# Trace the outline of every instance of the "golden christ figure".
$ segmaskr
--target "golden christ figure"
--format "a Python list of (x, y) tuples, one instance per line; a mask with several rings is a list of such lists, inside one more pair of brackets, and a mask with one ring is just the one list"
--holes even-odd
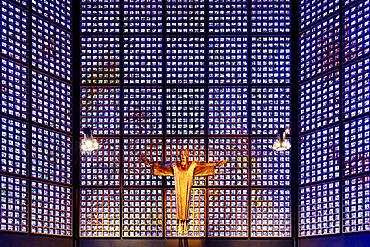
[(215, 174), (215, 166), (221, 166), (227, 163), (227, 160), (220, 161), (216, 163), (210, 163), (195, 161), (189, 161), (189, 154), (188, 150), (183, 148), (181, 151), (181, 158), (180, 162), (178, 162), (167, 164), (163, 164), (160, 162), (153, 162), (149, 160), (142, 156), (140, 156), (140, 160), (146, 164), (151, 166), (154, 175), (163, 176), (174, 176), (175, 182), (176, 203), (177, 223), (177, 232), (180, 234), (188, 234), (188, 228), (187, 223), (189, 220), (188, 216), (189, 212), (190, 197), (193, 181), (193, 176), (209, 176)]

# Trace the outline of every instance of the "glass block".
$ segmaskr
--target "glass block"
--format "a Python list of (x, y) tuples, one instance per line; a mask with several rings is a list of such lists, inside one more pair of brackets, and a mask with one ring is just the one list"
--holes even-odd
[(127, 34), (128, 33), (136, 34), (139, 33), (162, 33), (162, 15), (163, 17), (162, 8), (162, 0), (134, 0), (136, 1), (128, 0), (122, 0), (123, 10), (123, 33)]
[(247, 37), (225, 36), (209, 36), (209, 84), (248, 84), (248, 76), (247, 72), (248, 68), (248, 41)]
[(208, 126), (209, 134), (232, 135), (239, 135), (248, 134), (248, 88), (246, 87), (209, 87), (208, 98), (209, 109)]
[(71, 132), (72, 124), (72, 85), (38, 72), (32, 70), (32, 121), (49, 127), (67, 132)]
[(166, 126), (167, 134), (189, 135), (204, 134), (205, 132), (205, 88), (174, 87), (172, 88), (166, 88), (166, 112), (167, 124)]
[(272, 149), (273, 144), (276, 140), (276, 138), (251, 138), (251, 180), (252, 186), (290, 186), (290, 180), (291, 175), (290, 170), (290, 165), (291, 161), (290, 156), (290, 150), (286, 151), (281, 151), (277, 152)]
[(82, 33), (120, 33), (120, 0), (81, 0), (81, 15), (80, 24)]
[(340, 0), (323, 0), (319, 1), (313, 0), (300, 0), (300, 27), (301, 29), (305, 29), (320, 20), (322, 20), (330, 16), (334, 13), (339, 11), (340, 4)]
[(9, 115), (22, 118), (27, 121), (28, 113), (28, 68), (22, 65), (16, 63), (11, 60), (5, 58), (1, 58), (1, 112)]
[(20, 8), (10, 0), (2, 0), (1, 3), (0, 27), (1, 29), (1, 54), (8, 56), (13, 59), (26, 63), (28, 59), (28, 42), (29, 44), (28, 33), (29, 24), (28, 20), (29, 18), (27, 12)]
[(248, 189), (209, 189), (208, 218), (208, 237), (248, 237)]
[[(190, 198), (189, 211), (188, 234), (186, 237), (206, 237), (206, 207), (207, 203), (206, 190), (204, 189), (192, 189)], [(178, 237), (177, 231), (176, 208), (176, 198), (174, 189), (165, 189), (165, 206), (166, 220), (165, 237)]]
[(166, 40), (166, 83), (169, 84), (205, 84), (205, 41), (204, 37), (187, 37), (167, 37)]
[(209, 0), (208, 6), (209, 24), (209, 33), (221, 33), (223, 34), (228, 33), (248, 33), (248, 3), (243, 0)]
[(101, 238), (114, 237), (120, 237), (120, 189), (80, 189), (80, 236), (88, 238), (97, 237)]
[(365, 117), (353, 120), (344, 124), (344, 152), (343, 175), (345, 176), (362, 173), (370, 171), (370, 116)]
[(32, 177), (60, 183), (72, 184), (72, 139), (70, 136), (46, 129), (32, 126), (32, 162), (31, 173)]
[(284, 37), (272, 36), (268, 37), (262, 36), (253, 36), (252, 38), (251, 61), (252, 59), (251, 70), (251, 80), (252, 84), (290, 84), (290, 37)]
[(340, 232), (340, 206), (339, 181), (314, 185), (299, 188), (299, 236), (303, 237), (306, 236), (312, 236), (321, 235), (336, 234)]
[(256, 0), (252, 0), (251, 7), (251, 31), (254, 33), (279, 33), (279, 35), (283, 33), (289, 33), (291, 25), (291, 13), (290, 0)]
[(138, 138), (134, 137), (132, 138), (123, 138), (123, 144), (122, 148), (123, 156), (123, 176), (122, 181), (124, 186), (153, 186), (157, 187), (162, 185), (162, 177), (160, 176), (152, 175), (152, 170), (150, 166), (146, 166), (143, 162), (139, 160), (140, 155), (144, 156), (151, 161), (158, 162), (164, 162), (162, 152), (163, 147), (163, 143), (162, 138)]
[(47, 21), (33, 14), (32, 19), (32, 66), (68, 81), (71, 81), (72, 67), (72, 37), (70, 33), (63, 30), (49, 21)]
[(21, 178), (17, 178), (4, 175), (0, 175), (0, 184), (1, 192), (0, 196), (1, 214), (1, 220), (0, 229), (1, 231), (22, 232), (27, 233), (28, 229), (28, 203), (29, 199), (28, 192), (28, 184), (27, 180)]
[(31, 233), (52, 235), (67, 236), (72, 237), (72, 188), (40, 182), (32, 181), (31, 186)]
[(369, 231), (370, 229), (370, 175), (344, 180), (343, 191), (343, 232), (347, 233), (352, 232), (356, 232)]
[(252, 87), (251, 90), (251, 130), (252, 134), (268, 134), (273, 135), (277, 129), (285, 128), (289, 128), (290, 124), (290, 88), (286, 87)]
[(213, 138), (209, 138), (208, 151), (208, 162), (217, 162), (223, 160), (227, 160), (227, 163), (221, 167), (216, 167), (215, 172), (215, 176), (208, 177), (208, 186), (248, 186), (248, 172), (249, 146), (249, 142), (248, 138), (244, 137), (232, 138), (215, 138), (211, 137)]
[(84, 35), (81, 39), (81, 84), (115, 84), (119, 85), (120, 81), (120, 41), (119, 37), (98, 36), (90, 37), (84, 37)]
[(306, 80), (339, 67), (339, 56), (340, 50), (339, 43), (339, 34), (340, 26), (339, 15), (336, 15), (322, 22), (318, 23), (304, 31), (300, 35), (300, 81)]
[(120, 186), (120, 140), (117, 138), (96, 138), (99, 143), (99, 149), (91, 153), (87, 154), (81, 154), (80, 179), (80, 186)]
[(93, 131), (93, 134), (102, 135), (118, 135), (120, 132), (120, 87), (81, 87), (81, 127), (91, 127)]
[(300, 138), (300, 162), (299, 170), (300, 184), (304, 184), (323, 181), (339, 177), (340, 171), (340, 137), (339, 126), (337, 125), (326, 129), (320, 130), (306, 134)]
[(162, 120), (163, 116), (162, 115), (163, 110), (162, 101), (162, 87), (143, 87), (139, 88), (135, 87), (125, 87), (121, 89), (123, 93), (122, 95), (123, 99), (122, 100), (123, 130), (123, 134), (128, 134), (132, 135), (141, 134), (145, 135), (162, 134), (162, 127), (163, 129)]
[(251, 189), (251, 237), (291, 237), (291, 193), (289, 189)]
[(335, 71), (315, 78), (312, 80), (300, 83), (299, 87), (300, 103), (300, 132), (302, 133), (314, 130), (339, 121), (340, 115), (340, 71)]
[(71, 16), (72, 12), (71, 8), (72, 6), (72, 1), (70, 0), (32, 0), (32, 11), (33, 11), (49, 19), (54, 23), (58, 24), (62, 26), (67, 30), (71, 30), (71, 26), (72, 18)]
[(125, 237), (163, 237), (163, 191), (160, 189), (124, 189), (122, 199), (122, 236)]
[(361, 115), (370, 112), (370, 58), (366, 58), (362, 59), (358, 59), (354, 64), (348, 65), (344, 67), (343, 92), (342, 98), (343, 100), (343, 108), (344, 118), (349, 118)]
[(162, 41), (162, 37), (143, 36), (145, 37), (123, 37), (122, 49), (123, 48), (122, 62), (123, 84), (145, 84), (162, 85), (162, 75), (163, 73), (162, 68), (163, 52)]
[(29, 161), (28, 154), (28, 145), (29, 140), (28, 135), (28, 124), (19, 121), (4, 117), (0, 117), (0, 121), (1, 125), (0, 133), (1, 139), (0, 138), (1, 154), (1, 171), (25, 176), (28, 175), (28, 165)]

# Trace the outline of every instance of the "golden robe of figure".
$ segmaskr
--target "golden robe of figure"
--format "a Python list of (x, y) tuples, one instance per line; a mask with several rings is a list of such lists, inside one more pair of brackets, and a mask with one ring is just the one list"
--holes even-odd
[(152, 162), (142, 156), (139, 157), (144, 163), (151, 166), (154, 175), (163, 176), (174, 176), (175, 182), (176, 204), (176, 208), (178, 224), (178, 233), (183, 234), (187, 234), (188, 230), (187, 224), (189, 211), (191, 189), (192, 189), (193, 176), (207, 176), (215, 174), (215, 166), (220, 166), (224, 165), (228, 161), (224, 160), (216, 163), (210, 163), (193, 161), (189, 161), (189, 154), (187, 149), (181, 149), (181, 158), (180, 162), (172, 163), (168, 165), (157, 162)]

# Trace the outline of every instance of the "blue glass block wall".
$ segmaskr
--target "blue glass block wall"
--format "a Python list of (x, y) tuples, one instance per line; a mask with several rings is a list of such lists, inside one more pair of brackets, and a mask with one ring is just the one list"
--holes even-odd
[(71, 0), (65, 0), (51, 1), (47, 0), (33, 0), (29, 1), (21, 0), (1, 0), (1, 52), (0, 56), (1, 64), (0, 146), (1, 166), (0, 170), (1, 188), (1, 202), (0, 231), (27, 233), (71, 237), (72, 233), (72, 124), (71, 120), (72, 94), (72, 73)]
[(299, 236), (303, 237), (368, 231), (370, 227), (369, 196), (370, 119), (369, 110), (370, 97), (369, 88), (369, 72), (370, 60), (369, 56), (370, 40), (369, 29), (370, 1), (330, 0), (322, 1), (300, 0), (300, 77), (299, 81), (300, 115), (299, 208)]
[(227, 158), (229, 162), (223, 167), (218, 168), (214, 177), (197, 177), (194, 182), (190, 206), (191, 218), (189, 229), (189, 237), (291, 238), (291, 155), (288, 150), (281, 155), (271, 150), (277, 128), (290, 128), (291, 96), (291, 6), (290, 0), (233, 0), (186, 1), (182, 0), (153, 1), (143, 0), (81, 0), (81, 127), (91, 126), (101, 145), (100, 149), (91, 155), (81, 155), (80, 206), (80, 236), (88, 238), (104, 237), (176, 237), (175, 200), (173, 178), (152, 176), (150, 168), (139, 161), (139, 155), (144, 154), (154, 161), (177, 161), (180, 148), (185, 147), (190, 150), (191, 159), (203, 161), (215, 161)]

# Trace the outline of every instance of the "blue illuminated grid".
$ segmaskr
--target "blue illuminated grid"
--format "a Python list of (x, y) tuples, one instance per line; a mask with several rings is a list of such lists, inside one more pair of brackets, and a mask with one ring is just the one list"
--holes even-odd
[(248, 189), (209, 189), (208, 192), (209, 201), (208, 206), (208, 237), (248, 237)]
[(363, 117), (351, 121), (344, 124), (344, 158), (343, 171), (345, 176), (350, 175), (357, 174), (370, 171), (370, 117)]
[(234, 36), (209, 36), (209, 84), (222, 84), (226, 83), (241, 84), (248, 84), (247, 64), (248, 66), (248, 38), (243, 36), (244, 37)]
[(62, 26), (67, 30), (71, 30), (71, 0), (32, 0), (32, 10), (41, 15), (51, 20), (54, 24), (58, 24)]
[(316, 129), (339, 121), (340, 117), (340, 71), (334, 71), (305, 82), (301, 82), (299, 86), (300, 104), (300, 131), (301, 133)]
[(313, 24), (319, 20), (325, 19), (327, 17), (338, 11), (340, 6), (340, 0), (319, 0), (321, 1), (313, 0), (300, 0), (300, 29), (304, 29)]
[(81, 13), (80, 17), (81, 21), (81, 33), (97, 33), (101, 32), (112, 33), (119, 33), (120, 29), (120, 0), (81, 0)]
[(340, 149), (339, 145), (340, 143), (339, 138), (340, 134), (338, 125), (329, 128), (305, 134), (304, 136), (301, 136), (300, 145), (300, 184), (304, 184), (309, 183), (323, 181), (339, 177), (340, 171), (339, 169), (340, 165), (340, 155), (339, 151)]
[(72, 184), (72, 139), (70, 136), (42, 128), (32, 126), (32, 163), (31, 174), (33, 178), (37, 178), (60, 183)]
[(1, 148), (0, 152), (1, 156), (1, 171), (22, 175), (28, 175), (28, 165), (29, 159), (27, 153), (28, 152), (27, 143), (29, 142), (28, 133), (28, 125), (25, 123), (19, 121), (4, 117), (0, 117), (0, 122), (1, 126), (0, 133), (0, 142)]
[(343, 90), (343, 109), (344, 117), (347, 118), (358, 116), (365, 113), (369, 113), (370, 111), (370, 58), (358, 59), (355, 63), (344, 67)]
[(290, 0), (252, 0), (251, 9), (251, 31), (254, 33), (270, 33), (272, 32), (281, 34), (282, 33), (289, 33), (291, 24)]
[(81, 84), (120, 84), (120, 48), (119, 37), (94, 36), (96, 37), (81, 37)]
[(72, 85), (38, 72), (32, 71), (32, 121), (50, 127), (67, 132), (71, 132), (72, 124), (72, 112), (71, 114), (72, 106)]
[(122, 61), (122, 65), (121, 72), (123, 75), (123, 84), (155, 84), (162, 85), (162, 56), (163, 58), (162, 49), (162, 37), (145, 36), (143, 37), (123, 37), (122, 50), (123, 50)]
[(370, 177), (368, 174), (367, 176), (363, 176), (346, 180), (344, 180), (343, 197), (343, 232), (353, 232), (370, 231)]
[(339, 67), (339, 32), (340, 26), (339, 15), (336, 15), (307, 29), (300, 34), (300, 80), (306, 80), (335, 68)]
[(251, 68), (251, 81), (253, 85), (255, 83), (260, 84), (290, 84), (290, 37), (284, 37), (272, 36), (268, 37), (264, 36), (253, 36), (252, 39), (251, 57), (252, 61)]
[(299, 197), (299, 237), (309, 236), (322, 235), (335, 234), (340, 232), (340, 203), (339, 182), (334, 182), (319, 184), (300, 188)]
[(364, 0), (360, 1), (346, 10), (345, 9), (343, 17), (344, 21), (344, 58), (344, 62), (349, 62), (369, 53), (370, 51), (370, 0)]
[(28, 113), (28, 79), (28, 71), (27, 67), (23, 66), (5, 58), (1, 58), (1, 112), (7, 114), (25, 119), (27, 119)]
[(28, 54), (28, 23), (28, 13), (21, 8), (20, 8), (11, 1), (7, 0), (2, 0), (1, 3), (0, 27), (1, 29), (1, 53), (15, 59), (23, 62), (27, 62)]
[(17, 178), (3, 175), (0, 175), (0, 186), (1, 192), (0, 196), (1, 216), (1, 225), (0, 230), (2, 231), (23, 232), (27, 232), (28, 222), (28, 205), (29, 201), (28, 190), (28, 184), (27, 180), (21, 178)]

